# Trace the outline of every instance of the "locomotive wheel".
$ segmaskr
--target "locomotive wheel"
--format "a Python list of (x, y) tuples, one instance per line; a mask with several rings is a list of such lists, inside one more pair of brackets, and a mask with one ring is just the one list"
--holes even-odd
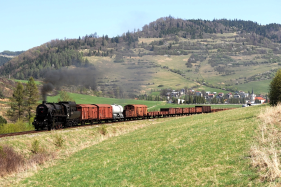
[(62, 128), (62, 124), (57, 124), (55, 127), (55, 129), (61, 129)]

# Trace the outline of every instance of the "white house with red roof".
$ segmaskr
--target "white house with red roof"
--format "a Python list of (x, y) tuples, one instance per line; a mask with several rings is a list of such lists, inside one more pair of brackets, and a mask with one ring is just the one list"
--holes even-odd
[(259, 100), (261, 103), (262, 104), (267, 100), (261, 97), (255, 97), (255, 100)]

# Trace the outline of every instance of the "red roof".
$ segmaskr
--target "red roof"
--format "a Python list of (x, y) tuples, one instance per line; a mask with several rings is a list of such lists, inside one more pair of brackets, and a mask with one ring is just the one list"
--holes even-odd
[(261, 97), (257, 97), (254, 99), (261, 100), (267, 100)]

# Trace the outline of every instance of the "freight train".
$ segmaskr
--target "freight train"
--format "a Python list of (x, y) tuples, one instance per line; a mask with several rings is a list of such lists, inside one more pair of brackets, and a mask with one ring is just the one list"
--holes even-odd
[(36, 116), (34, 120), (33, 124), (36, 130), (49, 129), (47, 130), (65, 128), (79, 125), (107, 122), (131, 120), (144, 119), (160, 117), (165, 117), (185, 115), (199, 114), (204, 113), (208, 113), (212, 112), (211, 106), (198, 106), (187, 108), (161, 108), (160, 111), (148, 112), (146, 105), (134, 104), (127, 105), (123, 107), (120, 105), (115, 104), (111, 105), (107, 104), (77, 104), (74, 102), (70, 102), (46, 103), (44, 100), (43, 103), (37, 106), (36, 112)]

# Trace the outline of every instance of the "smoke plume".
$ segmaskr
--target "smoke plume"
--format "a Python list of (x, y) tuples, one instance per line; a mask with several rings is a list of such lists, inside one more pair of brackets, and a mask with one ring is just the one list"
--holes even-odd
[(44, 84), (41, 90), (43, 100), (46, 101), (47, 93), (52, 91), (54, 88), (58, 89), (62, 86), (68, 86), (72, 85), (79, 86), (77, 85), (88, 87), (86, 88), (91, 87), (92, 90), (96, 89), (96, 72), (94, 67), (86, 67), (88, 68), (82, 67), (78, 67), (74, 68), (64, 68), (57, 70), (51, 70), (49, 69), (44, 71)]

